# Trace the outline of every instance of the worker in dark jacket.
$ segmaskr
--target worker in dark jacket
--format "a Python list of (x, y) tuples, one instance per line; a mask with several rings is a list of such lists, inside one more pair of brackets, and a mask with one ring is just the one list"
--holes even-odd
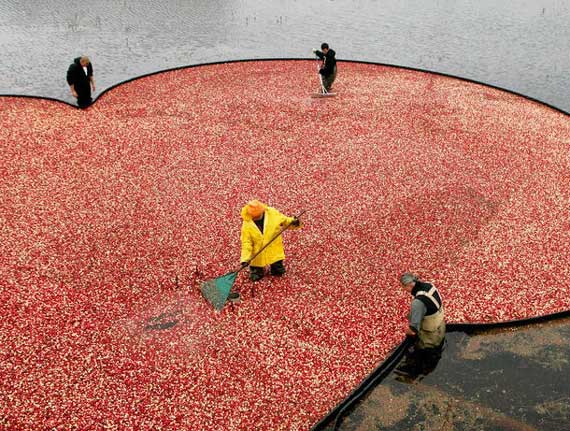
[(95, 92), (95, 81), (93, 75), (93, 67), (88, 57), (84, 56), (74, 59), (73, 63), (69, 66), (67, 73), (67, 82), (70, 86), (71, 94), (77, 99), (78, 107), (85, 108), (91, 104), (92, 100), (91, 95), (91, 91)]
[(336, 54), (334, 50), (329, 48), (329, 46), (326, 42), (321, 45), (321, 51), (313, 49), (315, 55), (322, 60), (322, 65), (319, 71), (322, 81), (323, 93), (329, 93), (332, 89), (332, 85), (336, 78), (337, 71), (336, 60), (335, 56)]
[(432, 372), (441, 357), (445, 335), (445, 328), (444, 309), (441, 297), (436, 287), (431, 283), (422, 281), (414, 274), (407, 272), (400, 277), (400, 282), (403, 289), (410, 293), (413, 297), (408, 325), (405, 331), (405, 335), (413, 339), (414, 345), (408, 353), (405, 362), (396, 371), (397, 373), (415, 376)]

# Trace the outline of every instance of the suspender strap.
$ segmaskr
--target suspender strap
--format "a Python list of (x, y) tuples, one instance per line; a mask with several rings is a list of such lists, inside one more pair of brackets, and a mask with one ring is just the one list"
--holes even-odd
[(436, 290), (435, 286), (432, 286), (432, 287), (428, 292), (422, 291), (417, 292), (416, 297), (421, 295), (425, 296), (431, 300), (436, 307), (437, 310), (439, 310), (441, 306), (441, 304), (437, 302), (433, 295), (436, 291)]

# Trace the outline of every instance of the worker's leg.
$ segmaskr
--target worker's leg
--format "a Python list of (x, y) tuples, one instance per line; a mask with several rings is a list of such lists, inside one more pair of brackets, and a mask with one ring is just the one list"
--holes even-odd
[(281, 260), (271, 264), (271, 274), (275, 276), (280, 276), (284, 275), (286, 271), (282, 260)]
[(433, 371), (436, 367), (438, 363), (441, 358), (444, 345), (443, 341), (440, 346), (432, 348), (428, 348), (421, 350), (421, 374), (427, 375)]
[(445, 331), (446, 327), (444, 321), (433, 331), (425, 331), (424, 329), (420, 329), (418, 336), (418, 348), (421, 349), (432, 348), (436, 348), (440, 346), (443, 342), (445, 337)]
[(322, 78), (324, 90), (327, 92), (329, 92), (331, 88), (332, 85), (331, 76), (323, 76)]
[(326, 91), (326, 92), (330, 92), (332, 90), (332, 86), (336, 78), (336, 66), (331, 74), (327, 76), (323, 76), (323, 85)]
[(256, 282), (254, 281), (258, 281), (262, 279), (264, 275), (264, 269), (265, 268), (261, 267), (250, 266), (250, 280)]
[(421, 354), (418, 349), (417, 345), (417, 341), (413, 346), (410, 346), (406, 352), (404, 357), (397, 368), (395, 370), (396, 374), (409, 376), (415, 378), (419, 374), (419, 370), (420, 356)]
[(328, 83), (327, 91), (332, 91), (332, 87), (334, 82), (336, 78), (337, 71), (336, 66), (335, 66), (331, 75), (329, 76)]

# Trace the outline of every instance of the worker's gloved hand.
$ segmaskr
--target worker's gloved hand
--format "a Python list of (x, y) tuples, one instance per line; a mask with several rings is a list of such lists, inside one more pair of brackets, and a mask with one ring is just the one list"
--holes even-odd
[(248, 266), (250, 264), (247, 262), (241, 262), (241, 267), (243, 268)]
[(314, 48), (312, 50), (313, 55), (314, 53), (315, 55), (318, 50)]
[(295, 227), (299, 227), (300, 225), (300, 220), (296, 217), (294, 217), (292, 222), (291, 223), (292, 226)]

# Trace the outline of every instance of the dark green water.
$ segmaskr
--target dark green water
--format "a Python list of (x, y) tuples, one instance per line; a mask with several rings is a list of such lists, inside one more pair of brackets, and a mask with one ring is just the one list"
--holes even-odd
[(410, 380), (392, 373), (350, 410), (337, 429), (342, 430), (384, 430), (388, 431), (431, 430), (458, 431), (507, 431), (566, 431), (570, 430), (570, 325), (570, 318), (557, 321), (512, 329), (470, 334), (462, 333), (450, 333), (447, 337), (447, 346), (436, 369), (429, 375)]

